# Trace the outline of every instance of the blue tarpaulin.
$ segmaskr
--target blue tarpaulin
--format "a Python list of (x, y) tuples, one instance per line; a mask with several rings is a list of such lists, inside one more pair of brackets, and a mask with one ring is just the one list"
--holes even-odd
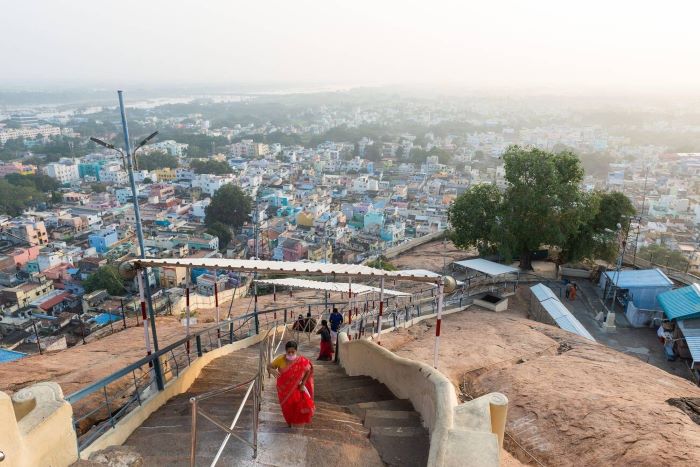
[(22, 358), (26, 356), (27, 354), (20, 352), (0, 348), (0, 363), (5, 363), (17, 360)]
[(601, 275), (599, 286), (604, 289), (609, 282), (621, 289), (625, 289), (629, 292), (629, 296), (634, 305), (637, 309), (648, 310), (660, 310), (660, 306), (657, 300), (658, 295), (673, 288), (673, 283), (663, 272), (658, 269), (649, 269), (645, 270), (632, 270), (608, 271)]

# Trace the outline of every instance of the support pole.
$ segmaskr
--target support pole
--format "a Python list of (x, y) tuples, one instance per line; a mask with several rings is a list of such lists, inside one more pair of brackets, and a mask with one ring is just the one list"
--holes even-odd
[(216, 269), (214, 269), (214, 292), (215, 308), (217, 328), (217, 343), (218, 347), (221, 347), (221, 341), (220, 316), (220, 312), (218, 294), (218, 279)]
[(186, 289), (185, 291), (186, 295), (186, 304), (185, 308), (186, 314), (186, 336), (188, 339), (186, 342), (186, 348), (188, 355), (190, 352), (190, 343), (189, 339), (190, 335), (190, 318), (191, 314), (190, 303), (190, 268), (186, 268), (186, 281), (185, 285)]
[(444, 286), (443, 282), (441, 280), (438, 284), (437, 311), (436, 330), (436, 334), (434, 350), (434, 368), (438, 368), (439, 342), (441, 327), (441, 318), (443, 306)]
[(384, 307), (384, 277), (382, 277), (380, 281), (380, 298), (378, 318), (377, 325), (377, 345), (381, 345), (382, 318)]
[(139, 293), (140, 299), (141, 315), (143, 324), (144, 334), (144, 339), (146, 350), (147, 357), (151, 355), (151, 346), (150, 342), (148, 326), (149, 318), (147, 314), (146, 308), (146, 304), (144, 288), (144, 283), (142, 274), (147, 274), (147, 270), (145, 269), (142, 271), (138, 271), (137, 273)]

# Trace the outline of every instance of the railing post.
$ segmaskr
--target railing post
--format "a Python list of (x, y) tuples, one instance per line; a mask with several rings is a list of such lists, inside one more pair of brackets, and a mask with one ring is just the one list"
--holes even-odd
[(229, 325), (229, 343), (233, 343), (233, 340), (234, 336), (233, 332), (234, 326), (232, 321)]
[(192, 397), (190, 400), (192, 413), (191, 416), (191, 446), (190, 463), (190, 467), (195, 467), (196, 450), (197, 438), (197, 403), (196, 398)]
[(201, 357), (203, 355), (201, 341), (201, 337), (198, 333), (198, 335), (196, 335), (196, 345), (197, 353), (198, 357)]

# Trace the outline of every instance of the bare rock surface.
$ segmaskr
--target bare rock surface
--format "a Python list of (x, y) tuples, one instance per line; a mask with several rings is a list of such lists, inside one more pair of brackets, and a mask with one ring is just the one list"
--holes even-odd
[[(529, 464), (535, 463), (530, 454), (546, 465), (569, 466), (594, 465), (700, 465), (700, 425), (694, 420), (700, 389), (690, 382), (632, 357), (550, 326), (525, 319), (515, 314), (497, 314), (476, 309), (445, 316), (441, 333), (439, 369), (447, 375), (466, 397), (497, 391), (506, 394), (510, 400), (507, 430), (512, 439), (506, 438), (505, 446), (515, 459), (504, 456), (504, 463), (511, 465), (516, 459)], [(428, 322), (384, 336), (381, 343), (401, 356), (433, 364), (434, 330)]]

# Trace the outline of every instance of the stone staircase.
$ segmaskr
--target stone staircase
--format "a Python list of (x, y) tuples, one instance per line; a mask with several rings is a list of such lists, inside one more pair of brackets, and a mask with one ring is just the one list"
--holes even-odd
[[(217, 463), (221, 466), (244, 466), (253, 465), (276, 466), (426, 466), (428, 457), (429, 435), (409, 401), (399, 400), (382, 384), (366, 376), (349, 377), (336, 363), (315, 361), (319, 341), (300, 343), (300, 352), (314, 362), (316, 412), (312, 424), (289, 428), (283, 418), (279, 407), (274, 379), (266, 380), (262, 394), (257, 459), (252, 459), (252, 448), (232, 436)], [(145, 466), (189, 466), (191, 414), (189, 397), (251, 378), (257, 369), (258, 348), (251, 347), (217, 359), (206, 367), (187, 393), (175, 397), (154, 413), (130, 436), (125, 444), (142, 455)], [(226, 433), (201, 416), (198, 420), (196, 465), (210, 465)], [(245, 392), (244, 388), (200, 402), (200, 408), (228, 427)], [(252, 442), (252, 403), (248, 402), (239, 419), (236, 434)]]

